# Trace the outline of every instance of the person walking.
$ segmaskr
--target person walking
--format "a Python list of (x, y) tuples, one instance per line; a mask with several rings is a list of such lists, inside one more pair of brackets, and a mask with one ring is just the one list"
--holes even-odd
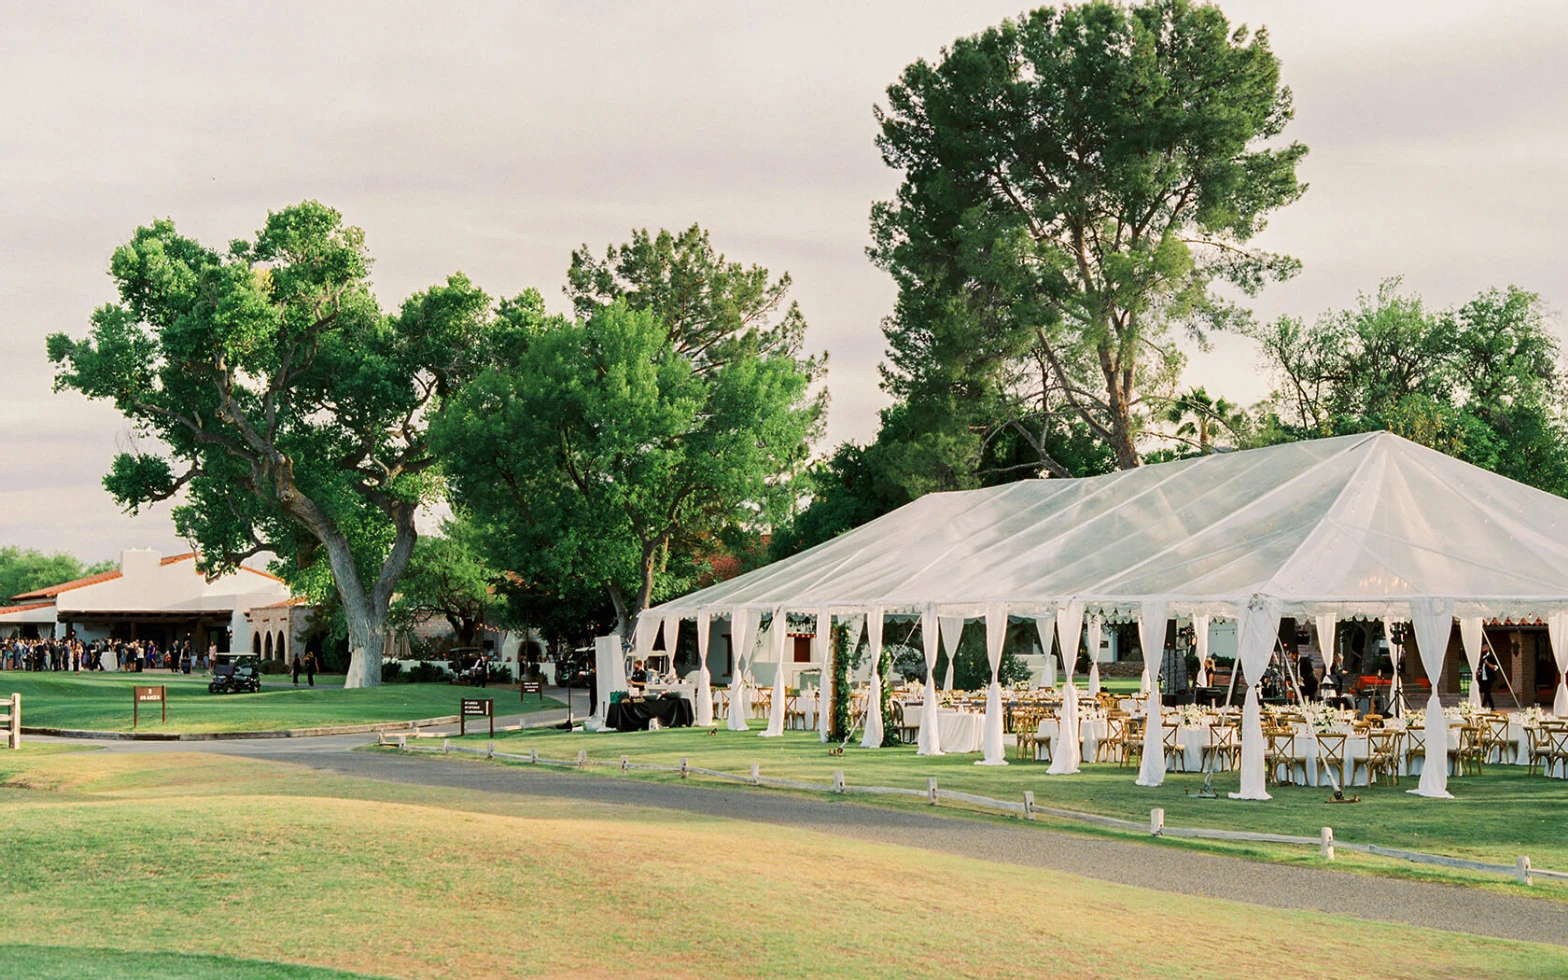
[(1480, 689), (1482, 706), (1489, 710), (1496, 710), (1493, 698), (1493, 689), (1500, 667), (1496, 660), (1493, 652), (1489, 649), (1483, 656), (1477, 672), (1477, 679)]
[(296, 653), (292, 660), (292, 677), (293, 685), (297, 688), (301, 671), (301, 664), (299, 655)]
[(307, 653), (305, 665), (308, 685), (314, 687), (314, 677), (317, 670), (317, 663), (315, 653)]

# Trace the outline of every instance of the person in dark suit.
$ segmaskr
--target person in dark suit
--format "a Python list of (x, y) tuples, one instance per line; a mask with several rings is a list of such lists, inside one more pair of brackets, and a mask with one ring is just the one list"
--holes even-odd
[(1299, 656), (1298, 665), (1298, 672), (1302, 696), (1306, 700), (1312, 701), (1317, 699), (1319, 691), (1319, 682), (1315, 668), (1311, 660), (1306, 654)]
[(302, 666), (300, 657), (297, 653), (292, 660), (292, 677), (293, 685), (297, 687), (299, 680)]
[(1489, 650), (1483, 656), (1477, 670), (1476, 678), (1481, 694), (1481, 705), (1488, 710), (1494, 710), (1493, 687), (1500, 671), (1500, 666), (1496, 660), (1493, 651)]
[(314, 677), (317, 670), (317, 663), (315, 653), (307, 653), (305, 660), (305, 667), (307, 674), (307, 681), (309, 686), (314, 687)]

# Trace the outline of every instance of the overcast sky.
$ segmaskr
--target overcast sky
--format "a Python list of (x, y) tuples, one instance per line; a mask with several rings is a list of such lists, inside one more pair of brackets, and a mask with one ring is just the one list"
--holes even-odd
[[(631, 228), (705, 225), (728, 256), (792, 273), (813, 348), (831, 353), (829, 442), (869, 439), (885, 399), (875, 383), (892, 286), (865, 258), (868, 207), (898, 183), (874, 149), (872, 108), (904, 65), (1024, 8), (1019, 2), (729, 3), (269, 4), (6, 4), (0, 14), (0, 302), (0, 541), (106, 559), (133, 545), (180, 551), (165, 505), (134, 519), (119, 514), (98, 481), (129, 430), (112, 408), (52, 390), (42, 340), (50, 331), (84, 332), (91, 309), (113, 297), (106, 261), (137, 225), (163, 215), (214, 247), (256, 231), (268, 209), (316, 197), (367, 231), (377, 291), (387, 306), (459, 269), (499, 297), (537, 286), (558, 309), (570, 248), (623, 241)], [(1568, 300), (1563, 229), (1568, 226), (1568, 2), (1234, 0), (1221, 4), (1234, 22), (1268, 26), (1298, 111), (1288, 135), (1309, 144), (1306, 197), (1275, 218), (1260, 243), (1304, 260), (1304, 273), (1256, 302), (1259, 316), (1316, 315), (1397, 274), (1437, 306), (1510, 282), (1541, 293), (1559, 311)], [(1242, 403), (1262, 397), (1268, 382), (1246, 340), (1220, 336), (1210, 352), (1193, 354), (1187, 379)]]

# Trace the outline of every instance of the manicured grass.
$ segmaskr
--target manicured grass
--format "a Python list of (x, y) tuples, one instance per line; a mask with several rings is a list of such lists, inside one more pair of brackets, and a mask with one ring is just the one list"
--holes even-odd
[[(714, 736), (699, 728), (629, 733), (570, 733), (539, 730), (496, 735), (499, 749), (521, 753), (534, 745), (544, 757), (573, 759), (580, 747), (595, 759), (617, 761), (624, 754), (633, 760), (675, 765), (684, 757), (692, 766), (744, 774), (755, 761), (764, 775), (829, 784), (835, 769), (842, 769), (849, 784), (926, 789), (927, 777), (936, 776), (940, 787), (1018, 802), (1031, 789), (1039, 806), (1098, 813), (1146, 823), (1153, 807), (1164, 807), (1167, 825), (1235, 829), (1313, 837), (1327, 824), (1338, 839), (1511, 865), (1519, 855), (1529, 855), (1536, 866), (1568, 872), (1568, 781), (1527, 776), (1523, 766), (1488, 766), (1483, 776), (1450, 779), (1454, 800), (1432, 800), (1407, 794), (1417, 780), (1405, 779), (1400, 786), (1354, 787), (1361, 804), (1327, 805), (1328, 789), (1286, 786), (1269, 788), (1274, 798), (1266, 802), (1232, 801), (1225, 794), (1240, 787), (1236, 773), (1216, 773), (1213, 784), (1221, 799), (1207, 800), (1185, 795), (1201, 788), (1202, 774), (1170, 773), (1158, 789), (1135, 786), (1136, 771), (1108, 763), (1084, 765), (1078, 776), (1046, 776), (1047, 764), (1020, 761), (1009, 752), (1009, 767), (975, 767), (978, 755), (916, 756), (914, 745), (863, 751), (853, 742), (841, 757), (831, 756), (814, 733), (791, 732), (772, 740), (719, 728)], [(1491, 880), (1357, 855), (1341, 849), (1339, 861), (1470, 883)], [(1318, 861), (1316, 849), (1272, 849), (1245, 844), (1241, 849), (1292, 860)], [(1568, 899), (1568, 888), (1546, 886), (1535, 890)], [(679, 779), (634, 771), (635, 778)], [(876, 802), (892, 804), (899, 798), (879, 797)]]
[(25, 978), (29, 980), (209, 980), (220, 977), (230, 980), (355, 980), (365, 975), (311, 967), (240, 959), (231, 957), (139, 952), (92, 947), (72, 947), (0, 945), (0, 978)]
[(214, 695), (207, 691), (207, 678), (158, 672), (132, 673), (0, 672), (0, 695), (18, 691), (23, 697), (23, 724), (29, 726), (114, 731), (132, 730), (132, 686), (167, 686), (168, 722), (162, 724), (157, 704), (142, 707), (138, 731), (173, 732), (254, 731), (411, 720), (457, 714), (462, 697), (495, 697), (497, 714), (514, 714), (559, 706), (558, 702), (530, 697), (524, 704), (515, 690), (487, 689), (482, 691), (445, 684), (393, 683), (370, 689), (344, 690), (340, 684), (281, 688), (263, 687), (259, 693)]
[(171, 953), (244, 958), (399, 977), (488, 978), (501, 976), (804, 977), (1011, 977), (1022, 975), (1195, 978), (1219, 975), (1318, 977), (1391, 977), (1559, 977), (1568, 973), (1568, 950), (1165, 894), (1035, 869), (996, 864), (799, 830), (668, 812), (351, 780), (289, 766), (193, 753), (84, 754), (0, 756), (0, 812), (0, 932), (10, 943), (83, 947), (106, 942), (157, 965)]

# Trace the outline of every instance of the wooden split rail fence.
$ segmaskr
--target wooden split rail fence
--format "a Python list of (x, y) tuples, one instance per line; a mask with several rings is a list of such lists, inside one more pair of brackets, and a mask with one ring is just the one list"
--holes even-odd
[(0, 719), (0, 731), (4, 731), (7, 749), (21, 749), (21, 704), (22, 698), (19, 693), (14, 693), (0, 700)]
[(441, 746), (409, 745), (405, 734), (379, 734), (378, 744), (412, 752), (459, 753), (566, 768), (618, 768), (621, 772), (644, 771), (678, 773), (680, 777), (703, 776), (751, 786), (830, 793), (913, 797), (935, 806), (944, 801), (1018, 815), (1030, 821), (1042, 816), (1125, 831), (1180, 838), (1267, 843), (1318, 848), (1323, 859), (1333, 861), (1336, 848), (1423, 864), (1511, 877), (1528, 886), (1537, 878), (1568, 882), (1568, 872), (1534, 868), (1528, 856), (1520, 856), (1514, 865), (1500, 865), (1335, 839), (1332, 828), (1326, 826), (1314, 837), (1202, 828), (1166, 826), (1163, 808), (1153, 808), (1148, 824), (1096, 814), (1036, 805), (1032, 791), (1024, 791), (1022, 801), (1004, 800), (939, 788), (936, 777), (928, 777), (926, 789), (847, 785), (843, 770), (834, 770), (832, 785), (762, 776), (758, 763), (752, 763), (747, 775), (690, 766), (685, 758), (676, 765), (633, 762), (624, 754), (618, 761), (588, 759), (586, 750), (578, 750), (576, 759), (557, 759), (541, 756), (534, 747), (526, 755), (497, 751), (491, 741), (483, 749), (453, 744), (444, 738)]

